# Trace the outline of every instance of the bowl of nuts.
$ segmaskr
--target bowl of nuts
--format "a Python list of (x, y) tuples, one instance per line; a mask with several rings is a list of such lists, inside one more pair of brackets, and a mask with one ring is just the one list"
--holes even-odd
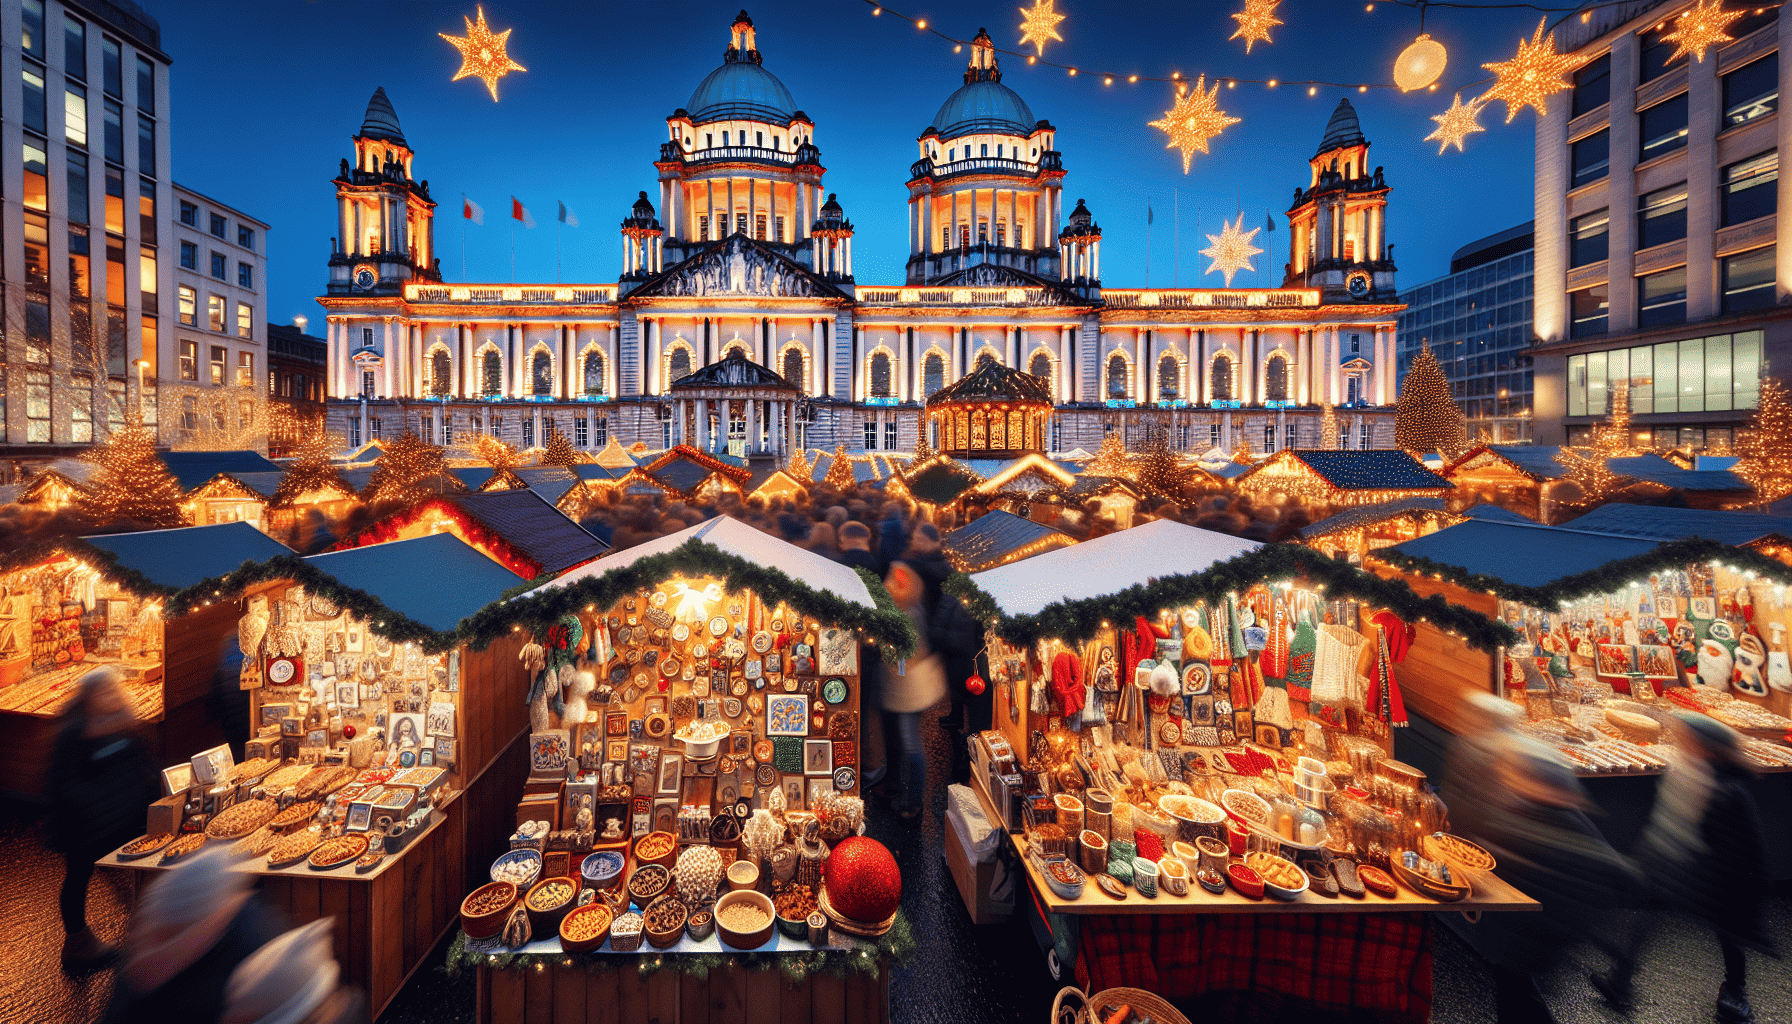
[(657, 864), (646, 864), (638, 866), (630, 877), (627, 888), (630, 899), (637, 908), (644, 908), (666, 891), (670, 883), (671, 873), (665, 866)]
[(714, 910), (716, 931), (724, 944), (733, 948), (747, 950), (759, 948), (772, 938), (775, 919), (775, 912), (771, 899), (753, 889), (742, 889), (727, 893), (718, 900)]
[(691, 915), (687, 923), (687, 934), (694, 941), (701, 941), (708, 938), (713, 932), (715, 924), (713, 914), (707, 911), (703, 911)]
[(517, 886), (519, 890), (525, 890), (538, 879), (542, 865), (541, 853), (532, 849), (516, 849), (505, 853), (494, 861), (490, 873), (491, 881), (508, 881)]
[(677, 837), (667, 832), (650, 832), (636, 840), (634, 850), (636, 864), (642, 866), (656, 864), (670, 869), (675, 862), (678, 849)]
[(610, 926), (611, 949), (616, 952), (635, 952), (640, 946), (643, 924), (643, 920), (640, 914), (630, 912), (615, 917)]
[(516, 901), (518, 889), (513, 883), (501, 881), (488, 883), (476, 889), (463, 900), (460, 910), (463, 929), (469, 938), (482, 939), (494, 937), (501, 931), (510, 910)]
[(559, 934), (563, 951), (569, 953), (589, 952), (598, 948), (608, 939), (613, 914), (607, 904), (600, 900), (569, 911), (560, 923)]
[(654, 948), (665, 949), (677, 943), (683, 936), (689, 915), (685, 904), (673, 893), (667, 892), (648, 905), (642, 912), (647, 939)]
[(562, 919), (573, 906), (579, 887), (578, 881), (570, 877), (556, 877), (542, 880), (529, 889), (523, 901), (529, 917), (532, 934), (544, 935), (555, 934)]
[(807, 938), (807, 918), (820, 907), (811, 887), (799, 884), (790, 884), (774, 890), (773, 902), (780, 929), (793, 938)]

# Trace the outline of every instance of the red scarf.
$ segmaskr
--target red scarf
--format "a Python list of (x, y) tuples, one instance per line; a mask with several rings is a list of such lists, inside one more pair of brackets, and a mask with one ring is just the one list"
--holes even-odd
[(1393, 727), (1404, 727), (1409, 724), (1400, 689), (1392, 665), (1404, 660), (1415, 634), (1414, 628), (1390, 612), (1384, 611), (1370, 619), (1377, 628), (1377, 649), (1365, 706), (1368, 713)]

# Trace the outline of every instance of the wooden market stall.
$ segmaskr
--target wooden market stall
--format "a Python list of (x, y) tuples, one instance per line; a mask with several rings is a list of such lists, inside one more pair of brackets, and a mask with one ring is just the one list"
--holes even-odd
[[(1024, 865), (1033, 898), (1022, 903), (1054, 969), (1071, 964), (1083, 989), (1135, 986), (1178, 1000), (1227, 991), (1275, 994), (1315, 1013), (1374, 1013), (1378, 1019), (1426, 1020), (1430, 1009), (1429, 918), (1438, 911), (1535, 909), (1536, 904), (1491, 873), (1438, 870), (1431, 833), (1447, 828), (1447, 813), (1416, 770), (1392, 758), (1392, 735), (1401, 721), (1399, 688), (1414, 674), (1388, 641), (1410, 622), (1430, 618), (1490, 649), (1507, 633), (1481, 615), (1433, 601), (1307, 548), (1254, 543), (1165, 520), (950, 581), (946, 587), (987, 623), (998, 729), (977, 736), (971, 785), (985, 816), (1007, 834)], [(1264, 899), (1265, 882), (1283, 884), (1281, 898)]]
[(300, 558), (288, 555), (245, 566), (202, 592), (187, 590), (168, 599), (171, 626), (191, 617), (222, 616), (237, 633), (244, 653), (241, 686), (251, 694), (251, 729), (240, 764), (223, 748), (187, 750), (192, 762), (164, 771), (189, 783), (150, 809), (148, 833), (180, 835), (171, 845), (130, 844), (100, 860), (102, 865), (152, 873), (174, 866), (180, 844), (231, 845), (267, 900), (297, 923), (333, 916), (335, 952), (347, 982), (365, 990), (377, 1017), (456, 920), (455, 908), (469, 876), (481, 875), (499, 851), (527, 773), (525, 675), (517, 659), (522, 637), (473, 637), (460, 623), (516, 585), (517, 577), (453, 536), (444, 534)]

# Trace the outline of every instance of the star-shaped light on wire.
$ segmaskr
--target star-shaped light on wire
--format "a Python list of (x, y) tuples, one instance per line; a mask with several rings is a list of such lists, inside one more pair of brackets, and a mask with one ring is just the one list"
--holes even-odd
[(1213, 261), (1204, 273), (1211, 273), (1218, 269), (1223, 273), (1226, 287), (1230, 287), (1233, 276), (1239, 270), (1255, 271), (1250, 258), (1264, 252), (1250, 243), (1261, 228), (1254, 228), (1248, 233), (1242, 232), (1243, 214), (1239, 214), (1237, 224), (1223, 221), (1223, 229), (1220, 235), (1206, 234), (1211, 244), (1208, 248), (1200, 250), (1200, 254), (1208, 257)]
[(1548, 95), (1572, 88), (1563, 76), (1579, 68), (1593, 58), (1591, 51), (1580, 54), (1560, 54), (1556, 52), (1553, 30), (1544, 37), (1545, 19), (1540, 22), (1531, 40), (1520, 39), (1518, 49), (1512, 60), (1483, 64), (1484, 68), (1497, 74), (1497, 81), (1481, 98), (1481, 103), (1498, 98), (1507, 104), (1507, 123), (1511, 122), (1523, 106), (1534, 106), (1539, 116), (1547, 115), (1546, 100)]
[(1728, 25), (1746, 12), (1740, 10), (1728, 12), (1722, 8), (1722, 0), (1701, 0), (1694, 7), (1681, 14), (1676, 22), (1674, 31), (1663, 35), (1662, 40), (1676, 42), (1679, 48), (1668, 58), (1670, 62), (1690, 53), (1701, 63), (1708, 47), (1733, 40), (1726, 30)]
[(1056, 25), (1067, 17), (1054, 11), (1055, 0), (1036, 0), (1032, 8), (1018, 8), (1022, 16), (1020, 45), (1034, 44), (1042, 57), (1045, 43), (1048, 39), (1062, 42), (1063, 38), (1056, 30)]
[(460, 52), (463, 62), (461, 67), (450, 81), (456, 81), (468, 77), (477, 77), (485, 83), (494, 101), (498, 101), (497, 80), (512, 71), (528, 70), (510, 58), (506, 51), (507, 40), (512, 30), (508, 29), (496, 34), (491, 32), (483, 15), (483, 10), (480, 6), (477, 10), (477, 21), (465, 19), (468, 34), (464, 37), (455, 37), (442, 33), (437, 33)]
[(1440, 141), (1439, 156), (1453, 143), (1462, 153), (1465, 135), (1486, 130), (1475, 120), (1485, 100), (1477, 98), (1466, 105), (1462, 104), (1461, 93), (1456, 93), (1451, 107), (1442, 113), (1431, 117), (1439, 126), (1424, 141)]
[(1205, 89), (1205, 78), (1203, 73), (1192, 90), (1180, 93), (1174, 107), (1165, 113), (1164, 117), (1148, 124), (1165, 132), (1170, 140), (1166, 148), (1180, 148), (1185, 174), (1189, 173), (1193, 152), (1209, 153), (1208, 140), (1220, 134), (1226, 127), (1240, 122), (1239, 118), (1229, 116), (1217, 108), (1217, 96), (1220, 86), (1218, 81), (1210, 92)]
[(1269, 33), (1269, 28), (1285, 24), (1274, 14), (1281, 0), (1246, 0), (1245, 10), (1230, 15), (1238, 24), (1238, 28), (1229, 39), (1245, 38), (1248, 55), (1255, 41), (1272, 42)]

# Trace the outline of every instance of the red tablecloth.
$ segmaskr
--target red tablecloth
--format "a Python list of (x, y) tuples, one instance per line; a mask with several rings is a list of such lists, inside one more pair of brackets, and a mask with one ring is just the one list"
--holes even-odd
[(1322, 1012), (1374, 1010), (1378, 1020), (1423, 1022), (1429, 1019), (1433, 996), (1431, 938), (1426, 914), (1375, 913), (1317, 915), (1274, 914), (1096, 915), (1080, 917), (1080, 941), (1075, 968), (1078, 983), (1089, 993), (1116, 986), (1142, 988), (1176, 1001), (1218, 993), (1261, 993), (1305, 1004)]

